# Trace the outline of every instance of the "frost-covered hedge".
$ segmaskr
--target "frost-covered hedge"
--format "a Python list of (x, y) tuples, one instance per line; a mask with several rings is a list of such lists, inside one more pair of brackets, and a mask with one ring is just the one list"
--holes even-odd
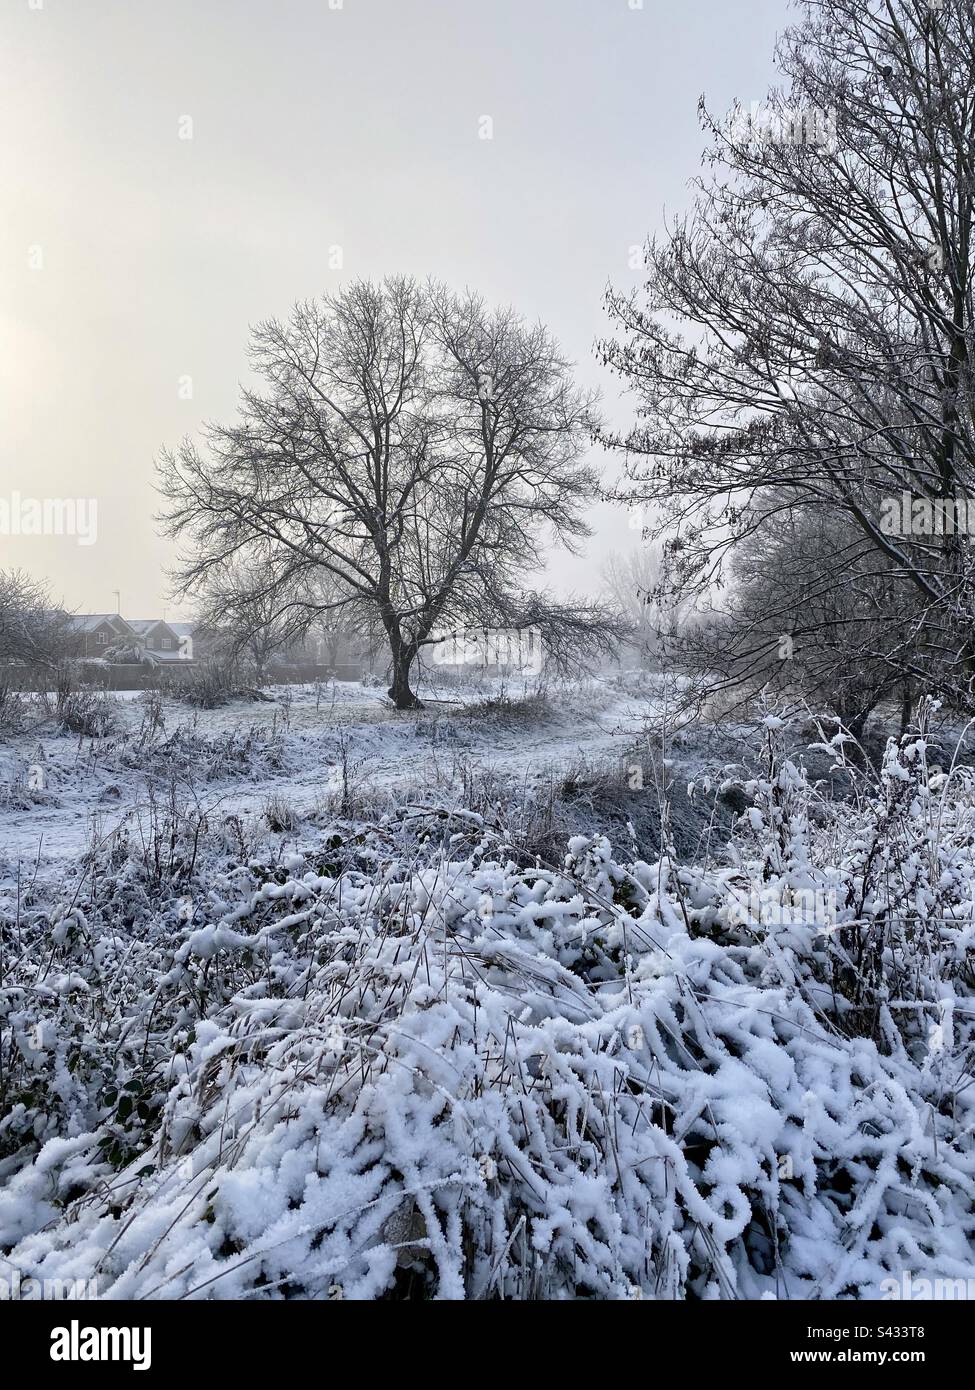
[(516, 867), (478, 818), (456, 819), (410, 849), (389, 825), (340, 834), (278, 860), (238, 862), (215, 842), (170, 853), (168, 883), (147, 880), (145, 853), (95, 862), (71, 900), (48, 912), (37, 902), (3, 924), (0, 1163), (0, 1274), (96, 1281), (108, 1297), (827, 1298), (881, 1295), (884, 1279), (975, 1276), (975, 1087), (971, 1087), (975, 792), (967, 771), (930, 772), (923, 736), (890, 747), (881, 778), (842, 805), (820, 801), (797, 765), (781, 759), (770, 727), (767, 771), (743, 789), (752, 805), (721, 868), (619, 858), (602, 836), (574, 838), (561, 866)]

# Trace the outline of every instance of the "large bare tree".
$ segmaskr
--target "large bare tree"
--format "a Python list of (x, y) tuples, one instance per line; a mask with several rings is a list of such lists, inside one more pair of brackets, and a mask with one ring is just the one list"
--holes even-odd
[(473, 294), (454, 295), (442, 286), (395, 277), (378, 284), (358, 280), (334, 295), (296, 306), (288, 322), (267, 321), (252, 333), (251, 360), (262, 387), (245, 390), (237, 423), (209, 427), (203, 448), (190, 441), (162, 456), (160, 470), (170, 532), (184, 541), (178, 580), (180, 592), (192, 593), (217, 574), (258, 554), (280, 605), (311, 623), (319, 614), (347, 607), (368, 610), (387, 636), (392, 677), (389, 695), (401, 709), (418, 704), (409, 676), (419, 651), (458, 625), (540, 626), (554, 645), (608, 642), (614, 636), (599, 607), (556, 604), (524, 588), (526, 576), (539, 569), (546, 536), (573, 550), (589, 532), (583, 513), (597, 491), (598, 476), (583, 457), (594, 427), (593, 398), (573, 385), (570, 366), (544, 327), (528, 325), (510, 309), (491, 311)]
[[(819, 526), (836, 529), (835, 568), (818, 572), (821, 600), (830, 586), (857, 585), (867, 605), (881, 576), (896, 598), (864, 623), (847, 623), (843, 659), (890, 667), (891, 678), (918, 679), (971, 706), (975, 673), (975, 576), (969, 535), (941, 531), (936, 517), (960, 498), (975, 497), (975, 430), (973, 426), (973, 210), (975, 206), (975, 0), (802, 0), (799, 19), (778, 45), (783, 82), (760, 111), (701, 116), (711, 136), (711, 173), (699, 180), (694, 208), (647, 248), (646, 290), (608, 299), (618, 332), (603, 356), (638, 394), (640, 417), (631, 432), (610, 441), (627, 451), (634, 497), (661, 505), (660, 531), (671, 540), (671, 572), (683, 588), (706, 589), (722, 576), (727, 551), (759, 533), (793, 525), (799, 511), (820, 513), (820, 521), (802, 526), (807, 538)], [(905, 494), (912, 509), (909, 527), (891, 519)], [(791, 615), (809, 626), (813, 609)]]

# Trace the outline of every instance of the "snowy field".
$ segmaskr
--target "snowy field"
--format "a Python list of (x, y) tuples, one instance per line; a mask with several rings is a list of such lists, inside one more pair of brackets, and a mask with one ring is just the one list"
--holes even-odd
[[(317, 691), (312, 686), (268, 687), (266, 699), (238, 699), (218, 709), (197, 711), (169, 699), (161, 702), (162, 727), (150, 728), (145, 699), (134, 691), (105, 696), (109, 733), (96, 741), (56, 731), (48, 719), (0, 744), (0, 874), (9, 875), (19, 863), (31, 872), (38, 861), (44, 869), (78, 858), (94, 843), (141, 822), (152, 788), (175, 783), (179, 795), (214, 815), (260, 816), (269, 802), (288, 807), (297, 821), (315, 814), (348, 783), (360, 796), (419, 794), (453, 802), (469, 777), (491, 770), (514, 782), (537, 783), (592, 762), (626, 754), (657, 704), (652, 690), (630, 691), (602, 680), (554, 687), (542, 702), (532, 682), (482, 682), (473, 687), (421, 690), (429, 705), (417, 713), (393, 709), (381, 688), (336, 681)], [(508, 701), (516, 707), (509, 718), (504, 709)]]
[[(661, 691), (605, 681), (547, 691), (452, 690), (421, 712), (397, 713), (370, 687), (282, 689), (199, 714), (149, 697), (109, 700), (100, 738), (29, 727), (3, 744), (4, 803), (0, 812), (0, 1275), (7, 1283), (57, 1279), (104, 1298), (867, 1299), (974, 1278), (975, 778), (967, 766), (944, 770), (927, 731), (890, 745), (876, 771), (846, 763), (840, 742), (814, 755), (840, 775), (828, 795), (795, 761), (795, 733), (771, 716), (752, 730), (727, 729), (719, 753), (754, 735), (764, 753), (718, 794), (727, 766), (684, 744), (667, 796), (631, 784)], [(674, 823), (692, 811), (708, 829), (708, 853), (679, 854)], [(656, 822), (637, 823), (637, 796), (656, 806)]]

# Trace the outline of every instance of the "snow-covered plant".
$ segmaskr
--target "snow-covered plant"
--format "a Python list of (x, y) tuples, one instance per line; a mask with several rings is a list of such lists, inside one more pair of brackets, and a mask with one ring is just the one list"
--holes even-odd
[(141, 664), (145, 658), (145, 651), (135, 644), (119, 643), (106, 648), (102, 655), (102, 659), (109, 664), (117, 665), (122, 664)]
[(721, 889), (731, 888), (731, 921), (760, 940), (783, 979), (800, 983), (842, 1033), (871, 1036), (890, 1053), (908, 1047), (916, 1059), (926, 1055), (930, 1037), (954, 1011), (955, 986), (971, 988), (975, 926), (975, 772), (955, 757), (947, 771), (929, 760), (931, 705), (926, 705), (915, 731), (888, 743), (877, 776), (846, 752), (847, 736), (841, 733), (820, 747), (849, 778), (853, 795), (838, 801), (820, 793), (783, 750), (778, 719), (768, 716), (764, 772), (744, 785), (752, 801), (733, 845), (734, 867)]
[[(799, 766), (779, 756), (771, 730), (769, 765), (747, 790), (752, 803), (725, 869), (618, 860), (602, 835), (574, 837), (561, 865), (527, 867), (506, 856), (478, 816), (439, 812), (408, 838), (392, 823), (336, 832), (281, 856), (243, 856), (225, 833), (203, 827), (195, 855), (179, 850), (173, 877), (155, 873), (131, 842), (94, 855), (70, 899), (53, 908), (38, 895), (2, 926), (0, 1165), (0, 1273), (96, 1280), (108, 1297), (405, 1298), (874, 1297), (888, 1277), (968, 1277), (975, 1273), (975, 1152), (972, 1145), (970, 840), (975, 797), (965, 774), (926, 771), (923, 735), (889, 750), (880, 787), (830, 818)], [(750, 919), (741, 886), (754, 880), (779, 908)], [(835, 903), (836, 921), (816, 922), (803, 889)]]

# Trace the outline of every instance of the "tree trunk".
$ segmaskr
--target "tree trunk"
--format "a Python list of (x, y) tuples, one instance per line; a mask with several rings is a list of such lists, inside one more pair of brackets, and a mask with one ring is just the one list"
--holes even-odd
[(423, 709), (422, 703), (410, 687), (409, 675), (413, 657), (404, 648), (393, 654), (392, 671), (392, 683), (388, 690), (388, 695), (398, 709)]

